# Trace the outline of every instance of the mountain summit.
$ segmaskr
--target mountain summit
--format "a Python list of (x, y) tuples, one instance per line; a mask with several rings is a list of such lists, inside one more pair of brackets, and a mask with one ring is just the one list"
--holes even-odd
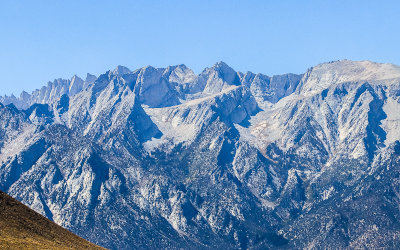
[(367, 61), (358, 61), (342, 60), (318, 65), (310, 69), (306, 74), (307, 79), (303, 82), (308, 84), (300, 86), (303, 93), (311, 94), (318, 90), (322, 90), (328, 87), (332, 84), (338, 84), (346, 82), (363, 81), (376, 82), (381, 83), (386, 81), (391, 82), (396, 79), (400, 79), (400, 67), (392, 64), (384, 64)]
[(30, 94), (24, 93), (19, 97), (0, 97), (0, 188), (41, 214), (86, 239), (111, 249), (185, 248), (196, 249), (223, 248), (231, 249), (300, 248), (334, 248), (338, 249), (400, 247), (399, 229), (400, 99), (400, 68), (394, 65), (343, 60), (318, 65), (301, 74), (268, 75), (237, 72), (221, 61), (197, 75), (184, 65), (156, 68), (149, 66), (132, 71), (120, 66), (96, 77), (89, 74), (85, 81), (77, 77), (68, 80), (58, 79)]

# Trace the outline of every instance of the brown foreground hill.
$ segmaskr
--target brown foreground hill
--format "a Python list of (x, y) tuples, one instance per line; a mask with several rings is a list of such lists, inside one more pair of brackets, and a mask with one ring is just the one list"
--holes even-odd
[(81, 238), (51, 221), (1, 191), (0, 192), (0, 248), (3, 249), (104, 249)]

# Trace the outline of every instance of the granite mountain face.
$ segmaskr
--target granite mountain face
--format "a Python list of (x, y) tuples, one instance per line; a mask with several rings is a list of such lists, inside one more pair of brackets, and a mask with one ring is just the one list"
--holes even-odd
[(198, 75), (184, 65), (161, 68), (146, 67), (133, 71), (120, 66), (97, 77), (89, 74), (84, 81), (75, 75), (71, 80), (59, 79), (30, 94), (23, 92), (20, 97), (0, 97), (0, 188), (51, 220), (84, 238), (101, 246), (113, 249), (190, 248), (194, 249), (223, 248), (233, 249), (292, 248), (359, 248), (400, 247), (400, 96), (400, 66), (343, 60), (317, 65), (301, 75), (289, 74), (270, 77), (260, 74), (237, 72), (221, 61)]

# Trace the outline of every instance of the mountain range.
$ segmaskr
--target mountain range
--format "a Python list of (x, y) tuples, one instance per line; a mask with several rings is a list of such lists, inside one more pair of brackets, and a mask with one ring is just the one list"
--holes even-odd
[(400, 248), (400, 66), (363, 61), (341, 60), (317, 65), (303, 74), (288, 74), (269, 77), (262, 74), (237, 72), (221, 61), (197, 75), (184, 65), (156, 68), (149, 66), (132, 71), (122, 65), (97, 77), (89, 74), (84, 81), (76, 75), (70, 80), (57, 79), (31, 94), (24, 92), (18, 97), (6, 95), (0, 98), (0, 188), (44, 216), (91, 242), (110, 249), (128, 249), (183, 248), (196, 249), (225, 248), (229, 249), (306, 248), (314, 249)]

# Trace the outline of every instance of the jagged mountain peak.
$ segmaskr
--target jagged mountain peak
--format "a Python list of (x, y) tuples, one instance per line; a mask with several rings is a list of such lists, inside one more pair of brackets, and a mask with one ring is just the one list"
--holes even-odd
[(212, 68), (225, 69), (232, 69), (228, 64), (222, 61), (219, 61), (215, 63)]
[(168, 77), (171, 82), (175, 82), (179, 84), (194, 82), (197, 77), (193, 71), (185, 65), (183, 64), (182, 64), (174, 66), (170, 66), (165, 69), (164, 74)]
[(51, 88), (53, 87), (57, 87), (62, 85), (63, 87), (68, 85), (70, 81), (69, 79), (57, 78), (52, 81), (49, 81), (47, 85), (47, 86)]
[(352, 82), (367, 81), (371, 83), (377, 82), (389, 84), (395, 80), (400, 78), (400, 66), (386, 63), (378, 63), (366, 60), (362, 61), (342, 60), (319, 64), (309, 69), (306, 74), (305, 74), (301, 84), (298, 89), (300, 94), (307, 95), (311, 95), (319, 92), (334, 84), (338, 84), (346, 82)]
[(79, 77), (75, 75), (74, 75), (71, 80), (68, 92), (70, 96), (71, 96), (75, 95), (81, 91), (84, 85), (84, 81)]
[(131, 73), (131, 70), (124, 66), (119, 65), (111, 72), (115, 75), (119, 75), (123, 76), (122, 75)]
[(31, 95), (25, 91), (22, 91), (20, 95), (20, 98), (24, 100), (28, 100), (29, 99)]
[(83, 87), (82, 89), (84, 90), (89, 86), (93, 84), (96, 80), (97, 78), (96, 76), (89, 73), (87, 73), (84, 83)]
[(94, 80), (95, 78), (96, 80), (96, 76), (89, 73), (87, 73), (85, 80), (85, 82), (93, 82)]
[(228, 79), (233, 77), (231, 76), (236, 76), (237, 74), (237, 73), (234, 69), (224, 62), (222, 61), (220, 61), (216, 63), (210, 68), (211, 71), (215, 71), (218, 72), (218, 73), (221, 78)]
[(71, 81), (83, 81), (83, 79), (77, 75), (75, 74), (71, 77)]
[(333, 74), (340, 75), (343, 77), (342, 81), (346, 81), (346, 77), (353, 79), (372, 80), (380, 80), (391, 79), (400, 77), (400, 66), (388, 63), (380, 63), (369, 61), (370, 60), (355, 61), (344, 59), (342, 60), (334, 61), (320, 64), (314, 67), (312, 67), (312, 71), (321, 73), (323, 70), (324, 74)]
[(157, 71), (162, 71), (165, 69), (163, 68), (157, 68), (151, 65), (146, 65), (148, 66), (145, 66), (141, 68), (140, 69), (141, 72), (146, 73)]
[(241, 84), (239, 74), (225, 63), (223, 62), (218, 62), (211, 67), (212, 68), (207, 68), (203, 70), (203, 72), (199, 75), (197, 83), (198, 86), (195, 86), (195, 89), (202, 91), (203, 94), (207, 95), (219, 93), (224, 89), (232, 85), (236, 85), (236, 86)]
[(178, 69), (183, 70), (190, 69), (184, 64), (180, 64), (176, 65), (169, 66), (165, 69), (171, 70), (175, 70)]

